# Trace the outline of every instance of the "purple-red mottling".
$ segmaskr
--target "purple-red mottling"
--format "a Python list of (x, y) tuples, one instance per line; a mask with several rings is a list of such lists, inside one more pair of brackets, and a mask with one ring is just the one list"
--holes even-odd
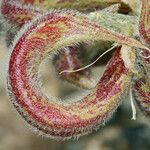
[[(124, 61), (121, 55), (121, 47), (118, 47), (114, 54), (97, 86), (96, 91), (87, 96), (81, 101), (71, 105), (63, 105), (55, 104), (49, 101), (47, 97), (46, 97), (40, 93), (40, 89), (36, 87), (36, 75), (37, 71), (36, 65), (34, 61), (39, 56), (44, 55), (46, 46), (49, 45), (53, 47), (56, 43), (62, 36), (64, 34), (68, 36), (74, 34), (79, 34), (84, 33), (84, 26), (78, 30), (78, 25), (75, 26), (76, 20), (71, 17), (71, 13), (67, 16), (63, 16), (55, 13), (51, 13), (43, 17), (39, 20), (33, 23), (33, 24), (20, 38), (13, 51), (10, 59), (9, 68), (9, 76), (10, 84), (12, 92), (15, 97), (15, 101), (26, 115), (28, 116), (28, 121), (31, 125), (36, 127), (40, 130), (53, 136), (59, 136), (63, 137), (75, 135), (82, 133), (84, 128), (84, 132), (88, 132), (88, 130), (97, 126), (107, 118), (109, 117), (111, 113), (115, 110), (118, 104), (114, 104), (110, 109), (104, 107), (104, 105), (108, 104), (114, 97), (120, 101), (119, 99), (125, 89), (121, 88), (126, 83), (119, 78), (123, 75), (127, 77), (129, 69), (125, 67)], [(97, 105), (97, 109), (98, 107), (101, 113), (102, 108), (108, 110), (103, 114), (100, 113), (92, 118), (87, 119), (83, 119), (78, 114), (73, 114), (71, 110), (74, 108), (80, 110), (88, 108), (89, 105), (93, 106)], [(94, 23), (86, 22), (86, 18), (82, 23), (77, 18), (77, 24), (80, 23), (88, 27), (95, 28)], [(40, 23), (45, 23), (41, 28), (37, 28)], [(10, 13), (7, 8), (3, 13)], [(93, 114), (95, 110), (91, 111), (87, 114)], [(59, 27), (59, 23), (63, 23), (63, 25)], [(100, 103), (102, 101), (106, 102), (104, 104)], [(72, 20), (74, 22), (72, 25)], [(32, 71), (30, 70), (32, 67)]]
[[(42, 127), (43, 132), (50, 132), (48, 133), (54, 136), (71, 136), (73, 131), (72, 129), (76, 129), (75, 134), (78, 134), (82, 132), (82, 130), (78, 130), (83, 127), (90, 127), (94, 125), (98, 124), (99, 121), (103, 121), (105, 117), (109, 114), (109, 112), (102, 116), (101, 114), (93, 118), (85, 120), (81, 119), (79, 116), (68, 114), (70, 113), (66, 114), (60, 109), (66, 109), (70, 110), (73, 107), (77, 105), (82, 105), (82, 102), (66, 107), (61, 105), (61, 108), (57, 108), (54, 104), (48, 103), (48, 99), (42, 96), (38, 95), (38, 89), (34, 89), (32, 84), (29, 81), (33, 79), (28, 78), (27, 71), (27, 67), (28, 59), (33, 56), (28, 57), (28, 53), (30, 55), (30, 51), (36, 44), (36, 47), (47, 44), (44, 40), (40, 42), (40, 38), (38, 44), (36, 38), (28, 41), (26, 38), (30, 33), (36, 26), (36, 24), (30, 29), (21, 37), (14, 50), (11, 56), (10, 62), (9, 71), (10, 84), (12, 88), (12, 92), (13, 92), (16, 98), (16, 102), (20, 105), (21, 108), (25, 110), (30, 117), (38, 123), (36, 124), (42, 124), (43, 128)], [(108, 65), (106, 70), (103, 76), (98, 85), (96, 94), (96, 98), (91, 101), (91, 103), (88, 103), (88, 96), (84, 99), (83, 103), (88, 104), (94, 103), (103, 100), (103, 98), (109, 101), (109, 97), (102, 93), (111, 93), (110, 97), (114, 95), (121, 92), (121, 88), (119, 84), (117, 85), (116, 81), (120, 78), (122, 74), (126, 74), (128, 70), (124, 65), (123, 61), (120, 55), (120, 48), (115, 52), (114, 56)], [(38, 32), (46, 33), (51, 30), (52, 30), (51, 34), (47, 34), (48, 38), (54, 42), (59, 38), (60, 33), (59, 28), (48, 28), (48, 31), (44, 26), (43, 30), (38, 29)], [(26, 97), (22, 98), (24, 91), (30, 91)], [(47, 21), (52, 24), (58, 23), (58, 20)], [(100, 87), (104, 87), (105, 91), (99, 93)], [(49, 120), (54, 123), (47, 123), (44, 119), (45, 117)], [(49, 128), (54, 130), (54, 129), (58, 130), (57, 132), (53, 132), (48, 130)], [(60, 20), (66, 22), (65, 17)], [(33, 102), (33, 96), (37, 99)], [(60, 131), (57, 129), (63, 129), (69, 129)], [(110, 79), (111, 80), (107, 79), (109, 74)], [(44, 102), (42, 101), (43, 97), (45, 100)], [(53, 32), (56, 29), (58, 32)], [(24, 44), (25, 39), (27, 44)], [(120, 63), (119, 68), (117, 67)], [(54, 35), (57, 33), (57, 36)], [(36, 126), (38, 125), (33, 124)], [(111, 72), (110, 70), (111, 67)]]
[[(13, 3), (9, 0), (4, 0), (2, 3), (1, 12), (7, 20), (9, 20), (11, 23), (16, 24), (20, 26), (21, 26), (28, 22), (29, 21), (30, 21), (35, 17), (40, 14), (42, 13), (34, 9), (28, 8), (18, 7), (17, 5), (11, 4)], [(19, 17), (19, 16), (21, 17), (23, 14), (24, 18), (20, 18)], [(16, 17), (17, 15), (18, 17)], [(17, 1), (16, 2), (17, 4)]]
[[(143, 86), (146, 84), (147, 84), (147, 80), (143, 78), (139, 79), (135, 84), (134, 89), (135, 87), (135, 91), (137, 94), (137, 103), (140, 108), (146, 115), (150, 116), (149, 103), (150, 105), (150, 90), (148, 91), (144, 91), (142, 87)], [(150, 87), (150, 84), (149, 85)]]
[(140, 36), (142, 37), (144, 41), (148, 46), (149, 48), (150, 46), (150, 35), (149, 37), (150, 33), (150, 26), (149, 22), (150, 16), (150, 5), (149, 0), (142, 0), (142, 9), (140, 18), (139, 29)]

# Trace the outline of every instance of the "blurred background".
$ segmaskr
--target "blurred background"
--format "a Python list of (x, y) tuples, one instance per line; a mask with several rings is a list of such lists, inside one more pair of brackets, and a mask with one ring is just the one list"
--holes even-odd
[[(84, 136), (80, 138), (67, 141), (55, 141), (37, 134), (32, 129), (20, 116), (9, 101), (9, 96), (7, 95), (6, 80), (9, 58), (10, 53), (9, 48), (6, 43), (6, 37), (7, 33), (6, 28), (2, 20), (0, 23), (0, 150), (150, 150), (150, 126), (149, 119), (144, 117), (142, 113), (137, 109), (137, 120), (131, 120), (132, 116), (132, 112), (129, 98), (124, 99), (123, 103), (118, 109), (111, 119), (107, 122), (105, 126), (100, 128), (98, 131), (94, 131), (92, 134)], [(74, 97), (74, 94), (81, 94), (82, 92), (86, 93), (89, 91), (79, 89), (66, 82), (63, 81), (56, 75), (52, 60), (47, 60), (43, 65), (42, 69), (41, 80), (42, 80), (44, 89), (46, 93), (53, 93), (57, 97), (64, 97), (69, 94), (69, 98)], [(92, 69), (92, 74), (96, 81), (97, 81), (99, 77), (103, 73), (106, 63), (111, 56), (111, 53), (98, 62)], [(134, 6), (137, 5), (134, 0), (128, 4), (128, 0), (121, 1), (122, 6), (119, 13), (130, 14), (138, 14), (137, 7)], [(93, 53), (90, 57), (96, 58), (98, 54)], [(103, 47), (107, 47), (111, 43), (103, 43)], [(99, 45), (98, 43), (93, 49), (98, 49)], [(9, 27), (8, 31), (11, 29)]]

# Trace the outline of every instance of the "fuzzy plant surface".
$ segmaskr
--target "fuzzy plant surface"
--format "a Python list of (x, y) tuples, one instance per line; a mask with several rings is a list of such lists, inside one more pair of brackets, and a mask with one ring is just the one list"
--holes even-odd
[[(57, 3), (48, 0), (34, 1), (3, 0), (1, 6), (1, 12), (5, 20), (14, 25), (19, 27), (17, 36), (14, 39), (10, 50), (11, 52), (8, 71), (8, 82), (7, 84), (11, 101), (18, 112), (28, 123), (40, 133), (57, 140), (61, 140), (75, 138), (92, 132), (97, 129), (107, 121), (116, 110), (126, 96), (130, 93), (146, 116), (150, 117), (150, 14), (150, 0), (142, 0), (142, 4), (140, 17), (120, 14), (116, 13), (117, 11), (116, 6), (111, 6), (105, 9), (84, 14), (74, 10), (48, 9), (51, 8), (57, 8), (61, 6), (66, 8), (72, 5), (76, 10), (77, 6), (85, 10), (87, 6), (94, 4), (98, 5), (102, 2), (106, 5), (106, 1), (81, 1), (79, 6), (75, 4), (79, 1), (73, 0), (56, 1)], [(42, 91), (38, 81), (38, 75), (39, 67), (44, 59), (57, 53), (59, 56), (55, 63), (59, 71), (67, 69), (75, 70), (82, 67), (83, 65), (76, 52), (77, 46), (81, 43), (91, 44), (99, 41), (109, 41), (115, 43), (113, 47), (115, 51), (111, 59), (107, 64), (104, 72), (97, 84), (93, 88), (93, 80), (88, 71), (77, 72), (68, 74), (64, 74), (64, 78), (74, 84), (83, 88), (92, 88), (89, 94), (78, 101), (74, 102), (55, 101), (49, 97)], [(109, 3), (120, 2), (118, 1), (108, 0)], [(132, 118), (135, 119), (135, 113)]]

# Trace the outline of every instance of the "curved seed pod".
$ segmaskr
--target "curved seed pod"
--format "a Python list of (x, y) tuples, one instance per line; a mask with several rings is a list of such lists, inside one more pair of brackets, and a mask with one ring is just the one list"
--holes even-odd
[(146, 44), (147, 42), (147, 44), (150, 48), (150, 1), (148, 0), (142, 0), (142, 7), (140, 19), (139, 29), (140, 35), (143, 39)]
[[(21, 27), (21, 26), (27, 22), (31, 21), (34, 18), (38, 16), (44, 12), (42, 11), (30, 6), (26, 6), (19, 4), (19, 0), (17, 4), (17, 0), (16, 1), (8, 0), (4, 0), (1, 7), (3, 15), (7, 18), (10, 22), (15, 23)], [(88, 70), (83, 70), (85, 71), (74, 73), (61, 75), (62, 78), (66, 80), (79, 86), (83, 88), (87, 88), (89, 89), (94, 87), (95, 86), (95, 82), (94, 79), (92, 79), (91, 75), (90, 75)], [(76, 53), (73, 54), (75, 55), (64, 55), (67, 54), (67, 51), (65, 51), (65, 53), (62, 57), (61, 53), (59, 58), (61, 59), (58, 59), (56, 64), (61, 64), (59, 63), (65, 64), (66, 64), (72, 68), (69, 69), (68, 67), (68, 71), (69, 70), (73, 69), (78, 68), (83, 65), (81, 61)], [(63, 67), (61, 68), (56, 66), (56, 67), (59, 73), (60, 72), (64, 69)], [(62, 63), (62, 58), (65, 61)], [(73, 65), (68, 63), (73, 62)], [(71, 53), (71, 49), (70, 52), (68, 51), (70, 53)], [(61, 66), (63, 65), (58, 65)], [(9, 41), (8, 43), (10, 43)]]
[[(79, 42), (91, 42), (94, 40), (98, 40), (105, 39), (105, 37), (110, 37), (106, 40), (111, 40), (114, 35), (102, 27), (92, 22), (90, 22), (88, 18), (76, 12), (68, 11), (67, 12), (61, 11), (55, 11), (47, 14), (41, 17), (22, 30), (22, 35), (14, 42), (13, 51), (10, 59), (8, 75), (8, 86), (12, 100), (12, 102), (18, 111), (27, 122), (38, 130), (55, 139), (62, 139), (80, 136), (89, 133), (107, 120), (116, 109), (120, 102), (124, 93), (131, 81), (132, 73), (130, 66), (135, 62), (134, 57), (130, 55), (134, 55), (133, 51), (128, 46), (118, 47), (114, 55), (108, 64), (106, 69), (102, 77), (96, 87), (92, 90), (90, 94), (86, 96), (80, 101), (72, 103), (66, 103), (54, 101), (42, 93), (37, 81), (37, 74), (39, 66), (44, 58), (50, 54), (58, 52), (59, 49), (76, 44)], [(120, 39), (120, 42), (127, 42), (123, 40)]]
[[(61, 50), (57, 58), (54, 63), (58, 72), (59, 73), (65, 70), (75, 70), (83, 67), (83, 64), (81, 59), (79, 59), (77, 48), (78, 47), (68, 47), (66, 48)], [(94, 88), (94, 87), (96, 84), (94, 79), (92, 79), (90, 74), (89, 70), (83, 70), (79, 72), (69, 73), (62, 73), (61, 76), (64, 79), (80, 87), (89, 89)]]
[[(43, 11), (39, 10), (36, 9), (36, 8), (29, 6), (22, 5), (18, 0), (13, 1), (11, 0), (4, 0), (1, 8), (2, 12), (6, 19), (10, 21), (10, 22), (19, 26), (20, 26), (20, 28), (25, 24), (30, 21), (34, 18), (40, 16), (38, 15), (42, 15)], [(81, 72), (73, 73), (60, 75), (63, 79), (68, 81), (78, 86), (86, 89), (90, 89), (94, 87), (95, 85), (95, 81), (88, 70), (84, 70)], [(83, 64), (79, 57), (77, 53), (70, 49), (69, 51), (69, 48), (66, 52), (65, 50), (63, 55), (61, 52), (58, 60), (57, 60), (56, 66), (55, 66), (58, 72), (60, 72), (64, 70), (65, 68), (61, 65), (59, 65), (59, 68), (57, 65), (58, 64), (66, 64), (68, 70), (75, 69), (81, 67), (82, 67)], [(16, 32), (8, 32), (8, 36), (7, 40), (8, 46), (11, 42), (9, 41), (14, 38)], [(60, 66), (61, 66), (63, 67), (61, 68)], [(68, 52), (68, 56), (67, 54)]]

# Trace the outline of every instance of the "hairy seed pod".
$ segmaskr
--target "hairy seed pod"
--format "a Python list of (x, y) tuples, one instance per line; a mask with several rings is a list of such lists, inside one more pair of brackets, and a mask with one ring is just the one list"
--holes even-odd
[[(24, 5), (22, 4), (17, 0), (14, 1), (10, 0), (4, 0), (2, 4), (1, 9), (2, 13), (7, 20), (11, 23), (20, 27), (16, 27), (16, 30), (11, 30), (7, 31), (7, 36), (6, 38), (8, 47), (12, 42), (13, 40), (17, 30), (19, 30), (22, 26), (27, 24), (28, 23), (36, 17), (43, 14), (44, 11), (41, 10), (36, 8), (36, 7)], [(86, 89), (90, 89), (94, 87), (95, 86), (95, 82), (91, 75), (90, 71), (88, 70), (84, 70), (81, 72), (70, 74), (64, 74), (60, 76), (64, 78), (63, 79), (68, 81), (73, 84)], [(57, 65), (58, 63), (65, 64), (68, 66), (68, 70), (74, 69), (82, 66), (83, 65), (77, 53), (72, 54), (74, 55), (65, 55), (60, 54), (59, 59), (57, 59), (57, 63), (54, 63), (57, 70), (59, 72), (63, 71), (64, 68), (57, 67)], [(71, 53), (72, 53), (73, 50), (69, 50), (68, 48), (68, 52)], [(70, 64), (68, 64), (72, 61), (73, 62), (73, 66)], [(66, 51), (65, 52), (66, 54)], [(62, 59), (63, 58), (65, 59)], [(76, 61), (73, 61), (74, 60)]]
[(129, 46), (118, 47), (115, 52), (112, 58), (107, 65), (106, 69), (102, 77), (94, 89), (86, 96), (78, 102), (70, 103), (57, 102), (52, 100), (43, 93), (37, 81), (37, 74), (39, 66), (44, 58), (52, 53), (56, 53), (61, 49), (68, 46), (72, 46), (80, 42), (88, 42), (95, 40), (107, 40), (112, 40), (112, 37), (116, 38), (119, 42), (134, 45), (135, 40), (131, 39), (125, 40), (117, 36), (101, 26), (92, 22), (86, 17), (78, 12), (70, 11), (54, 11), (39, 18), (22, 30), (22, 34), (16, 39), (12, 48), (13, 50), (10, 60), (8, 74), (8, 87), (10, 91), (10, 96), (15, 107), (21, 115), (29, 124), (43, 133), (55, 139), (67, 139), (73, 137), (77, 137), (89, 133), (104, 123), (110, 118), (112, 114), (117, 108), (123, 97), (123, 94), (126, 90), (131, 82), (132, 72), (130, 67), (135, 63), (134, 51)]
[(148, 0), (142, 0), (142, 7), (140, 19), (139, 30), (140, 35), (146, 44), (150, 47), (150, 1)]
[[(142, 64), (142, 70), (138, 71), (140, 72), (140, 76), (138, 76), (134, 84), (133, 90), (134, 92), (135, 98), (137, 102), (138, 105), (142, 111), (143, 112), (148, 116), (150, 117), (150, 50), (148, 50), (142, 49), (140, 53), (141, 55), (137, 58), (141, 66)], [(142, 9), (140, 19), (139, 30), (140, 36), (145, 43), (150, 49), (150, 1), (148, 0), (142, 0)]]
[(26, 23), (39, 15), (40, 15), (44, 12), (43, 11), (35, 8), (31, 6), (22, 5), (18, 0), (3, 0), (1, 6), (1, 12), (6, 20), (8, 20), (10, 23), (20, 26), (24, 25)]

